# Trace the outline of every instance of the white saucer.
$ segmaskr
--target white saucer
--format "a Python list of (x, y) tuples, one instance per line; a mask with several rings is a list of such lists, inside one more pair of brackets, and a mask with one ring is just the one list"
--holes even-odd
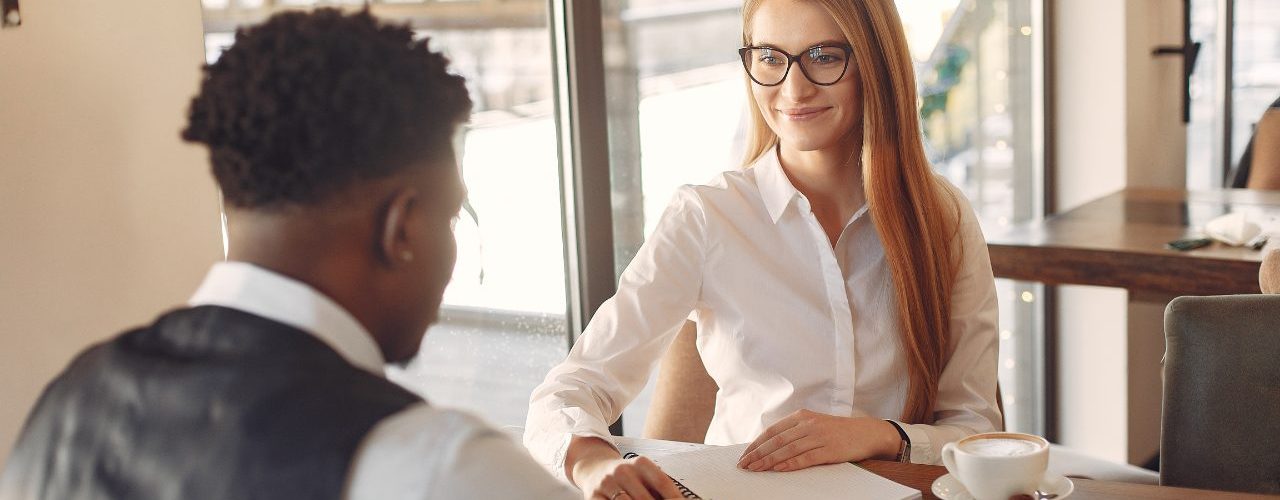
[[(943, 500), (974, 500), (973, 496), (969, 494), (961, 483), (950, 474), (945, 474), (933, 482), (931, 490), (934, 495)], [(1074, 485), (1070, 479), (1059, 475), (1046, 475), (1040, 484), (1039, 490), (1047, 494), (1058, 494), (1054, 500), (1062, 500), (1069, 496), (1074, 490)]]

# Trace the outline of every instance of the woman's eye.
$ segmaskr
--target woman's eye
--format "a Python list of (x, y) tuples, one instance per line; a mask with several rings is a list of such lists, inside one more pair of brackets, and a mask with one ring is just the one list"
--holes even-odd
[(762, 55), (759, 59), (760, 62), (767, 65), (773, 65), (780, 64), (780, 60), (778, 57), (768, 54)]
[(810, 61), (816, 64), (839, 64), (843, 58), (835, 54), (816, 52), (816, 51), (810, 54)]

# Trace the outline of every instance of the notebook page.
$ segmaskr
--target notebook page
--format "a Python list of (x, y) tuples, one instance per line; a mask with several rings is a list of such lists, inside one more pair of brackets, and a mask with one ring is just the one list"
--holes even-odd
[(737, 468), (736, 463), (747, 446), (743, 445), (715, 447), (653, 458), (667, 473), (704, 499), (711, 500), (738, 500), (799, 498), (815, 500), (830, 499), (852, 500), (863, 499), (905, 500), (921, 498), (920, 492), (884, 478), (849, 463), (818, 466), (791, 472), (752, 472)]

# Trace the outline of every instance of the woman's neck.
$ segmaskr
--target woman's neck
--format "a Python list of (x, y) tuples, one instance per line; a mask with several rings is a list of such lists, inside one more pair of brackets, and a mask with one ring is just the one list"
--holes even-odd
[(778, 149), (779, 159), (784, 171), (796, 189), (808, 199), (812, 212), (828, 238), (831, 245), (835, 247), (846, 225), (856, 211), (864, 205), (865, 199), (862, 182), (860, 146), (810, 151), (800, 151), (788, 148), (784, 144)]
[(862, 149), (838, 148), (810, 151), (798, 151), (782, 145), (779, 149), (779, 158), (784, 170), (794, 186), (809, 200), (815, 211), (835, 212), (835, 214), (850, 216), (865, 203), (862, 180), (861, 155), (856, 152)]

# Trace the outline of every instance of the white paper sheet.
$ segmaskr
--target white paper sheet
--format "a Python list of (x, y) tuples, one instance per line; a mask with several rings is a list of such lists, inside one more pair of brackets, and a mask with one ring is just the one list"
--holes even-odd
[(818, 466), (791, 472), (752, 472), (737, 468), (736, 463), (747, 446), (743, 445), (708, 448), (656, 457), (652, 457), (667, 473), (704, 499), (711, 500), (792, 499), (820, 500), (825, 499), (856, 500), (906, 500), (922, 498), (920, 492), (889, 480), (849, 463)]

